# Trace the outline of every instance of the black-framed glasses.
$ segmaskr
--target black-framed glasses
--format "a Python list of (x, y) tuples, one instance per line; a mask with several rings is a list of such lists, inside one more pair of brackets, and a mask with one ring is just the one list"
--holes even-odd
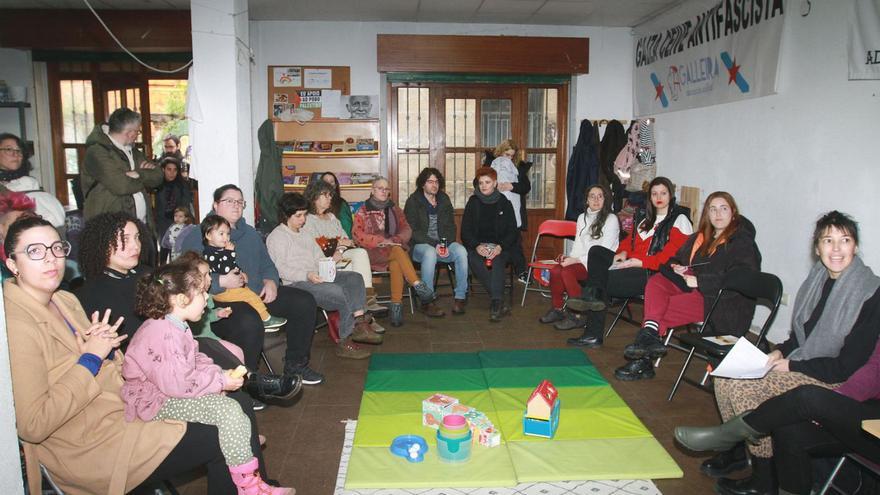
[(229, 206), (238, 206), (244, 209), (247, 205), (247, 201), (243, 200), (238, 200), (230, 198), (226, 198), (218, 201), (219, 203), (223, 203), (228, 205)]
[(2, 147), (4, 148), (0, 148), (0, 151), (15, 156), (23, 156), (23, 150), (18, 148), (8, 147)]
[(14, 253), (22, 253), (26, 254), (28, 258), (35, 261), (39, 261), (45, 259), (50, 250), (55, 258), (65, 258), (71, 253), (71, 246), (69, 242), (65, 241), (56, 241), (50, 245), (46, 245), (41, 243), (35, 243), (27, 245), (24, 251), (18, 251)]

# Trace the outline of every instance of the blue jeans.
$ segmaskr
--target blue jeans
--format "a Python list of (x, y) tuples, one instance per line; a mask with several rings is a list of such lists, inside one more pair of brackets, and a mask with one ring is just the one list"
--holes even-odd
[(467, 252), (464, 246), (456, 242), (448, 244), (448, 255), (445, 257), (439, 257), (434, 246), (427, 244), (416, 244), (412, 250), (412, 259), (421, 264), (421, 279), (433, 292), (434, 288), (434, 276), (436, 263), (439, 261), (454, 264), (455, 276), (454, 299), (466, 299), (468, 285), (467, 278), (468, 269)]

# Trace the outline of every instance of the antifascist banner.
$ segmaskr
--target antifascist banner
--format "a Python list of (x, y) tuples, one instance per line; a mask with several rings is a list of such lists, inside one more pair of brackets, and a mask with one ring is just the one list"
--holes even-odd
[(880, 0), (855, 0), (851, 14), (848, 28), (849, 80), (866, 79), (880, 79)]
[(784, 17), (783, 0), (722, 0), (710, 8), (667, 29), (640, 36), (635, 42), (634, 87), (634, 114), (640, 117), (666, 112), (730, 102), (767, 95), (775, 93), (779, 50)]

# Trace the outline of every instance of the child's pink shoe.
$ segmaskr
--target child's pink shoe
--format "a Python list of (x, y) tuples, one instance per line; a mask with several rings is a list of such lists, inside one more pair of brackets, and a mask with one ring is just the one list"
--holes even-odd
[(245, 463), (237, 466), (228, 466), (234, 483), (237, 486), (239, 495), (295, 495), (296, 491), (292, 488), (277, 487), (273, 487), (265, 483), (261, 478), (258, 471), (259, 467), (258, 461), (255, 457)]

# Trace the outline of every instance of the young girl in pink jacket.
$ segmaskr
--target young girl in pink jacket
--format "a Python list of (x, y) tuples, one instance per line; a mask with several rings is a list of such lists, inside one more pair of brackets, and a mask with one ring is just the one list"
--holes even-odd
[(250, 446), (251, 428), (249, 420), (237, 402), (221, 392), (238, 390), (243, 384), (243, 378), (230, 370), (222, 370), (208, 357), (200, 352), (187, 323), (200, 320), (206, 304), (202, 275), (196, 268), (172, 264), (163, 267), (138, 282), (136, 311), (148, 318), (135, 334), (128, 348), (123, 365), (124, 384), (121, 391), (127, 421), (137, 418), (145, 421), (170, 419), (218, 426), (221, 449), (240, 495), (293, 495), (294, 489), (270, 487), (260, 478), (257, 461)]

